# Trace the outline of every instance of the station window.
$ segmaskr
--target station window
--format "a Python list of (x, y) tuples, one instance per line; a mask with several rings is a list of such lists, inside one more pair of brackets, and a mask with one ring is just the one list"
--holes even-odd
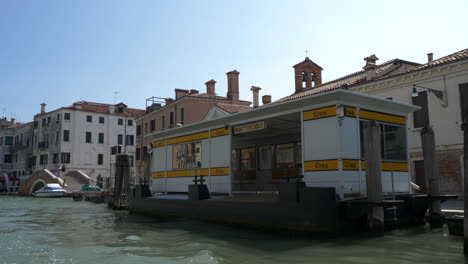
[(201, 168), (202, 157), (201, 152), (201, 142), (192, 142), (190, 143), (186, 143), (175, 145), (173, 147), (173, 169)]
[[(407, 159), (406, 131), (405, 127), (391, 124), (383, 123), (379, 123), (380, 130), (381, 134), (381, 158), (384, 160), (389, 160), (406, 161)], [(365, 157), (364, 148), (364, 134), (363, 136), (364, 123), (369, 122), (361, 120), (360, 123), (360, 136), (361, 152), (361, 156), (364, 160)]]
[(256, 168), (256, 149), (254, 148), (248, 148), (246, 149), (241, 149), (240, 152), (240, 169), (243, 170), (255, 170)]

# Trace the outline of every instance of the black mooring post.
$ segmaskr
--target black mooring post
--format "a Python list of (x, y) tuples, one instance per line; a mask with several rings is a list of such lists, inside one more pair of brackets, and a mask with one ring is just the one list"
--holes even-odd
[(434, 132), (431, 127), (427, 126), (421, 130), (421, 138), (423, 154), (424, 162), (424, 172), (426, 180), (427, 192), (430, 204), (429, 209), (429, 217), (430, 227), (435, 228), (442, 227), (441, 200), (437, 197), (440, 197), (440, 193), (438, 172), (436, 156), (436, 150)]
[[(365, 123), (363, 132), (364, 138), (364, 147), (366, 170), (366, 189), (368, 202), (377, 204), (382, 202), (382, 187), (381, 164), (381, 141), (380, 128), (378, 124), (374, 119)], [(367, 224), (368, 231), (370, 236), (380, 236), (384, 235), (384, 211), (382, 206), (370, 206), (368, 215)]]
[(463, 160), (464, 164), (464, 173), (463, 177), (464, 181), (464, 236), (464, 254), (468, 256), (468, 200), (468, 121), (466, 117), (465, 120), (462, 126), (464, 143), (464, 156)]
[(128, 155), (122, 154), (120, 154), (116, 156), (115, 184), (114, 185), (114, 198), (113, 209), (121, 209), (123, 205), (123, 192), (125, 191), (126, 193), (128, 183), (125, 183), (125, 181), (128, 181), (129, 173), (129, 168)]

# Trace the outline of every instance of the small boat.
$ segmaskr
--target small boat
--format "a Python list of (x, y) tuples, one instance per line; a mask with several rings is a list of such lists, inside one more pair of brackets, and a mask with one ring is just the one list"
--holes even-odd
[(101, 187), (94, 185), (83, 185), (81, 189), (77, 191), (73, 191), (71, 195), (74, 201), (83, 201), (81, 200), (89, 201), (97, 203), (101, 203), (104, 202), (106, 193)]
[(36, 197), (61, 197), (66, 196), (65, 190), (59, 185), (61, 184), (47, 184), (47, 185), (36, 191), (32, 194)]

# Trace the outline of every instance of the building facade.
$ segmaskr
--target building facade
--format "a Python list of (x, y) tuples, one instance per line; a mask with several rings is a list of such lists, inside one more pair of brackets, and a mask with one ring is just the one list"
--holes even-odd
[(164, 104), (155, 103), (148, 107), (146, 113), (137, 120), (137, 127), (136, 168), (137, 176), (149, 179), (149, 167), (146, 168), (145, 174), (145, 164), (148, 166), (150, 162), (144, 162), (148, 157), (149, 146), (152, 142), (146, 135), (167, 130), (201, 121), (207, 118), (214, 118), (251, 109), (251, 102), (245, 101), (239, 99), (239, 72), (234, 70), (226, 73), (228, 82), (227, 93), (225, 97), (216, 95), (215, 80), (211, 80), (205, 83), (206, 87), (206, 93), (200, 93), (196, 90), (175, 89), (175, 100), (168, 98), (165, 99)]
[(34, 117), (33, 126), (33, 148), (31, 160), (34, 172), (47, 169), (56, 174), (69, 169), (80, 170), (94, 179), (101, 178), (105, 181), (109, 182), (112, 176), (115, 159), (116, 152), (125, 153), (135, 156), (136, 134), (136, 126), (135, 119), (145, 111), (131, 108), (122, 103), (116, 105), (79, 101), (70, 106), (60, 108), (49, 112), (45, 110), (45, 104), (41, 104), (41, 112)]

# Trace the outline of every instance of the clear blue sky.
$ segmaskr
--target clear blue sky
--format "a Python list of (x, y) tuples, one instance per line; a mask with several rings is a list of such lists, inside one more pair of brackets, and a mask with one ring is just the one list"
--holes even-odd
[(262, 87), (261, 95), (270, 94), (274, 100), (294, 92), (293, 65), (303, 60), (307, 49), (312, 60), (324, 68), (322, 77), (325, 82), (359, 70), (364, 66), (363, 57), (376, 53), (380, 63), (396, 58), (422, 63), (427, 61), (426, 53), (433, 52), (435, 59), (468, 47), (468, 1), (309, 1), (241, 1), (150, 1), (82, 0), (78, 1), (46, 0), (2, 0), (0, 6), (0, 115), (16, 117), (21, 122), (29, 122), (40, 109), (39, 103), (46, 102), (48, 111), (71, 104), (81, 99), (94, 102), (113, 103), (114, 92), (118, 91), (117, 102), (122, 101), (131, 107), (144, 108), (146, 98), (153, 96), (174, 97), (174, 88), (205, 90), (204, 83), (212, 78), (217, 81), (216, 92), (223, 96), (226, 92), (226, 72), (236, 69), (240, 72), (240, 99), (251, 100), (250, 86), (254, 85)]

